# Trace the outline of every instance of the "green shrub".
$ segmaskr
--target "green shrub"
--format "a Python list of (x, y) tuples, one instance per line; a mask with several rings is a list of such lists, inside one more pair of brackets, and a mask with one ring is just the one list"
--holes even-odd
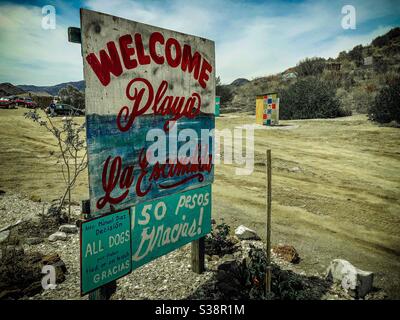
[(339, 88), (336, 93), (336, 97), (337, 97), (340, 103), (340, 106), (342, 114), (348, 116), (352, 115), (352, 110), (356, 109), (355, 108), (355, 104), (352, 93), (349, 92), (342, 88)]
[(221, 106), (224, 106), (230, 102), (233, 98), (233, 94), (230, 88), (226, 85), (222, 85), (219, 75), (216, 80), (216, 96), (220, 96), (220, 102)]
[(400, 28), (398, 27), (391, 29), (389, 32), (382, 36), (380, 36), (376, 38), (372, 41), (372, 45), (376, 47), (381, 47), (389, 45), (391, 41), (392, 40), (400, 37)]
[(350, 50), (348, 54), (351, 60), (355, 62), (356, 66), (359, 67), (363, 65), (363, 46), (361, 45), (357, 45), (351, 50)]
[(321, 118), (331, 118), (345, 115), (341, 109), (339, 100), (336, 96), (336, 92), (334, 88), (324, 81), (315, 77), (308, 77), (299, 80), (281, 92), (280, 107), (280, 119), (298, 119)]
[(362, 114), (368, 113), (368, 111), (371, 107), (373, 104), (375, 99), (376, 93), (375, 91), (370, 90), (370, 86), (365, 86), (367, 87), (355, 87), (352, 91), (352, 95), (354, 103), (354, 109), (352, 109), (358, 113), (364, 113)]
[(320, 75), (324, 70), (325, 66), (325, 59), (323, 58), (313, 57), (315, 58), (307, 58), (301, 61), (297, 64), (296, 69), (297, 74), (299, 77), (316, 76)]
[(370, 120), (375, 121), (381, 123), (388, 123), (392, 121), (397, 121), (395, 122), (400, 123), (400, 78), (389, 80), (387, 85), (382, 88), (377, 95), (373, 104), (370, 108), (368, 114)]
[(229, 236), (230, 230), (230, 226), (225, 223), (223, 223), (214, 227), (211, 233), (206, 236), (205, 241), (205, 250), (206, 254), (211, 255), (217, 255), (222, 256), (226, 254), (230, 254), (234, 252), (234, 244)]

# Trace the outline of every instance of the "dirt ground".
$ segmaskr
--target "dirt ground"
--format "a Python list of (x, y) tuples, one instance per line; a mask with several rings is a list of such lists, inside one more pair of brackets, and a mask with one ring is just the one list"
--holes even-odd
[[(325, 270), (331, 260), (337, 258), (346, 259), (361, 269), (375, 272), (375, 285), (385, 289), (391, 298), (400, 298), (400, 129), (378, 126), (369, 122), (364, 114), (339, 119), (315, 120), (281, 121), (284, 126), (274, 129), (255, 130), (255, 168), (253, 174), (246, 176), (235, 175), (235, 169), (241, 165), (223, 164), (216, 165), (213, 189), (213, 216), (219, 221), (223, 219), (229, 224), (235, 226), (242, 224), (255, 229), (262, 237), (265, 232), (265, 153), (268, 148), (272, 149), (273, 176), (272, 229), (273, 244), (282, 243), (294, 245), (302, 258), (300, 265), (305, 271), (318, 272)], [(7, 191), (17, 191), (34, 199), (53, 200), (63, 192), (63, 179), (53, 154), (57, 151), (56, 143), (44, 128), (24, 118), (24, 108), (13, 110), (0, 110), (0, 189)], [(236, 113), (223, 115), (216, 120), (217, 129), (234, 128), (254, 123), (254, 116)], [(88, 197), (87, 175), (81, 175), (73, 194), (73, 199), (77, 202)]]

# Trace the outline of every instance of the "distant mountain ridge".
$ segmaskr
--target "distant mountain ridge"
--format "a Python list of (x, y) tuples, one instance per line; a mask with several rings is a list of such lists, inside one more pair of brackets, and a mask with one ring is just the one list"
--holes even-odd
[(0, 96), (6, 96), (22, 94), (26, 93), (26, 91), (18, 87), (13, 85), (10, 83), (0, 83)]
[(244, 78), (239, 78), (235, 80), (231, 83), (231, 86), (241, 86), (245, 84), (250, 82), (250, 81)]
[(45, 86), (25, 85), (19, 85), (15, 86), (25, 91), (35, 92), (39, 93), (40, 92), (46, 92), (54, 96), (58, 95), (59, 90), (67, 86), (67, 85), (71, 85), (75, 87), (80, 91), (84, 91), (85, 87), (85, 84), (84, 80), (79, 81), (62, 83), (52, 86)]

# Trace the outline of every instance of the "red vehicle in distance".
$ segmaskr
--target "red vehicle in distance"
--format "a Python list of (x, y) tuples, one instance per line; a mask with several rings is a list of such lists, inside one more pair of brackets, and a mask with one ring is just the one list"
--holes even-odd
[(12, 97), (14, 98), (11, 98), (12, 103), (16, 106), (21, 106), (34, 109), (38, 107), (37, 103), (30, 98), (16, 97)]
[(0, 100), (0, 108), (5, 108), (9, 109), (11, 108), (15, 108), (15, 104), (14, 104), (13, 100), (10, 99), (6, 97), (1, 97)]

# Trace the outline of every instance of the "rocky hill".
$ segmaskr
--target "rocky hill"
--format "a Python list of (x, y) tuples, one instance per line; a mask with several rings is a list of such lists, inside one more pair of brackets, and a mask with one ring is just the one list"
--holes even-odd
[(358, 113), (365, 113), (368, 105), (374, 99), (376, 94), (388, 79), (398, 76), (400, 72), (400, 28), (396, 27), (385, 34), (376, 38), (367, 46), (358, 45), (348, 51), (340, 52), (336, 58), (313, 58), (300, 61), (296, 66), (277, 74), (258, 78), (249, 81), (235, 80), (231, 85), (223, 85), (216, 89), (224, 93), (220, 96), (226, 96), (226, 99), (221, 98), (221, 112), (245, 112), (255, 113), (255, 95), (271, 92), (281, 92), (300, 78), (316, 75), (336, 88), (338, 97), (341, 101), (350, 111)]
[(6, 96), (22, 94), (26, 93), (26, 91), (20, 88), (15, 86), (10, 83), (0, 83), (0, 96)]
[(85, 83), (82, 79), (82, 81), (70, 82), (63, 83), (52, 86), (44, 86), (24, 85), (18, 85), (17, 87), (26, 91), (37, 92), (46, 92), (51, 95), (56, 96), (54, 95), (58, 95), (59, 90), (67, 86), (67, 85), (71, 85), (83, 92), (85, 87)]

